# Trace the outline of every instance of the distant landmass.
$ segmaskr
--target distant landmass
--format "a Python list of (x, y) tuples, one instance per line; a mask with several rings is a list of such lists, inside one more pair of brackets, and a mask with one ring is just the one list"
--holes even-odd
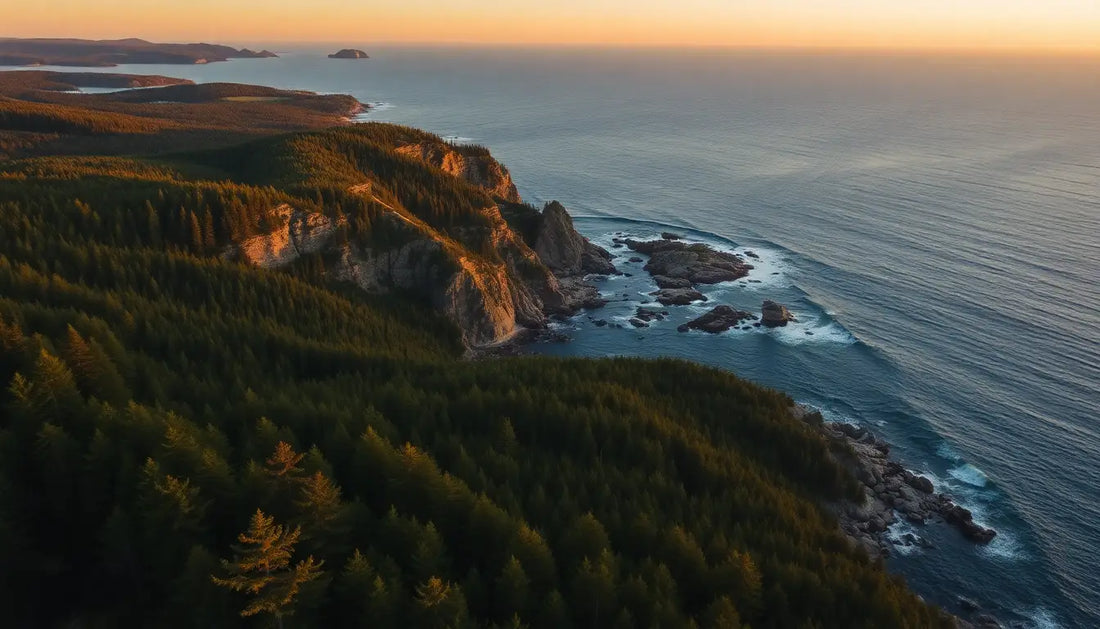
[(344, 49), (335, 53), (328, 55), (329, 58), (334, 59), (366, 59), (370, 57), (366, 52), (357, 49)]
[(257, 52), (247, 49), (236, 49), (228, 46), (202, 43), (184, 44), (170, 44), (156, 43), (134, 38), (115, 40), (41, 39), (0, 38), (0, 65), (15, 65), (24, 66), (47, 65), (90, 67), (110, 67), (122, 64), (202, 64), (223, 61), (233, 58), (260, 58), (277, 57), (275, 53), (265, 50)]

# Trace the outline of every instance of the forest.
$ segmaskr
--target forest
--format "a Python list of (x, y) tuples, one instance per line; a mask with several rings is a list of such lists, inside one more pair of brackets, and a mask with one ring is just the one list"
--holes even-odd
[[(95, 110), (57, 94), (0, 100), (0, 135), (10, 150), (0, 161), (0, 610), (8, 626), (317, 627), (729, 627), (952, 627), (955, 623), (847, 541), (824, 504), (858, 496), (856, 483), (835, 463), (821, 434), (789, 414), (791, 399), (721, 371), (675, 360), (512, 358), (469, 360), (455, 326), (416, 299), (397, 293), (372, 295), (324, 274), (325, 259), (306, 256), (285, 270), (264, 270), (223, 255), (225, 247), (272, 228), (272, 209), (282, 203), (346, 220), (345, 239), (379, 239), (374, 219), (384, 203), (464, 243), (490, 197), (486, 192), (394, 150), (399, 143), (430, 138), (421, 131), (381, 124), (338, 125), (340, 116), (299, 94), (294, 101), (181, 103), (164, 106), (101, 98)], [(240, 120), (302, 106), (312, 109), (284, 127), (212, 136), (190, 134), (193, 107), (217, 107), (220, 120)], [(365, 178), (378, 190), (371, 199), (347, 191)], [(96, 154), (77, 136), (98, 139), (111, 150)], [(163, 144), (130, 141), (149, 135)]]

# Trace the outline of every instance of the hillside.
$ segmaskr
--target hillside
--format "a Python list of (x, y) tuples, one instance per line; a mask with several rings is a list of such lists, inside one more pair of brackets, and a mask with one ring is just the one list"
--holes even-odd
[(224, 61), (233, 58), (264, 58), (277, 56), (269, 51), (238, 50), (227, 46), (201, 43), (187, 44), (173, 44), (155, 43), (135, 38), (114, 40), (54, 39), (42, 38), (34, 39), (0, 38), (0, 65), (23, 65), (32, 66), (45, 65), (99, 67), (108, 67), (124, 64), (201, 64)]
[[(188, 86), (169, 104), (134, 97), (5, 92), (0, 79), (0, 131), (8, 141), (0, 174), (0, 405), (0, 606), (13, 626), (238, 626), (282, 622), (285, 626), (548, 627), (948, 627), (952, 620), (926, 604), (846, 539), (823, 503), (858, 497), (861, 488), (836, 464), (824, 437), (791, 414), (791, 399), (725, 373), (678, 361), (514, 359), (465, 361), (467, 346), (494, 341), (591, 300), (582, 275), (607, 259), (576, 233), (560, 203), (540, 210), (523, 205), (507, 171), (482, 147), (454, 146), (419, 130), (380, 124), (345, 125), (328, 98), (286, 91), (267, 100), (228, 100), (261, 88)], [(287, 111), (302, 111), (285, 127), (247, 125)], [(197, 123), (196, 106), (217, 112), (217, 121)]]

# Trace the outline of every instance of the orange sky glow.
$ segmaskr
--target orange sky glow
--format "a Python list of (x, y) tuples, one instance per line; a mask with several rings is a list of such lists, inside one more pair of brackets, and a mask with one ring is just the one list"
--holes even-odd
[(22, 3), (0, 10), (0, 36), (110, 38), (136, 36), (159, 41), (207, 41), (231, 44), (262, 42), (337, 42), (367, 45), (380, 42), (437, 43), (648, 45), (1006, 49), (1100, 51), (1100, 0), (741, 0), (480, 0), (472, 3), (432, 0), (267, 0), (263, 2), (232, 0), (57, 0), (50, 2)]

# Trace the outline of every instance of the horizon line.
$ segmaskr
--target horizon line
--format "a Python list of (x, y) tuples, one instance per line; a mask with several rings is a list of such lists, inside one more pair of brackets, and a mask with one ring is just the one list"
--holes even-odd
[[(1050, 46), (1042, 45), (1022, 46), (1000, 45), (975, 46), (935, 45), (912, 45), (886, 46), (875, 44), (824, 45), (820, 44), (767, 44), (660, 42), (645, 43), (637, 42), (593, 42), (434, 40), (380, 40), (352, 42), (348, 40), (274, 39), (267, 40), (243, 38), (239, 42), (250, 48), (259, 45), (268, 49), (278, 46), (305, 46), (310, 45), (343, 46), (501, 48), (556, 49), (667, 49), (729, 50), (775, 52), (842, 52), (971, 54), (1057, 56), (1087, 56), (1100, 55), (1100, 44), (1092, 46)], [(141, 36), (94, 38), (56, 35), (17, 36), (0, 34), (0, 40), (43, 39), (99, 41), (119, 41), (129, 39), (137, 39), (160, 44), (196, 44), (200, 43), (241, 47), (238, 43), (228, 44), (220, 41), (201, 38), (186, 40), (149, 38)]]

